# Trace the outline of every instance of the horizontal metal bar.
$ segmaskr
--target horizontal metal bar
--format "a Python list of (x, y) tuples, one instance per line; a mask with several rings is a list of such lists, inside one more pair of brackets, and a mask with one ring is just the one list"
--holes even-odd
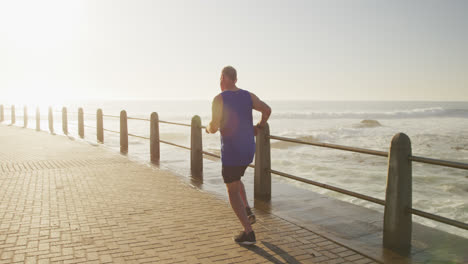
[(131, 117), (127, 117), (127, 119), (132, 120), (137, 120), (146, 121), (150, 121), (150, 119), (140, 118)]
[[(61, 110), (55, 110), (52, 112), (57, 113), (63, 113), (63, 111)], [(78, 112), (69, 112), (67, 108), (67, 114), (78, 114)]]
[(325, 184), (311, 180), (299, 177), (293, 175), (278, 171), (269, 169), (269, 172), (295, 180), (310, 184), (327, 189), (358, 198), (382, 205), (384, 206), (386, 201), (372, 197), (358, 193), (350, 191), (337, 187)]
[[(311, 142), (304, 141), (295, 139), (282, 137), (271, 135), (269, 139), (272, 139), (302, 144), (317, 146), (322, 147), (337, 149), (348, 151), (361, 153), (380, 156), (388, 157), (388, 152), (378, 151), (359, 148), (343, 146), (339, 145), (325, 143)], [(456, 162), (444, 160), (428, 158), (415, 156), (410, 156), (409, 159), (413, 161), (418, 162), (436, 165), (455, 168), (463, 169), (468, 170), (468, 164), (466, 163)]]
[(451, 219), (447, 218), (437, 215), (422, 211), (417, 209), (411, 208), (408, 210), (413, 214), (426, 218), (440, 222), (453, 226), (463, 229), (468, 230), (468, 224)]
[(150, 140), (150, 138), (142, 136), (132, 134), (128, 133), (128, 136), (139, 138), (143, 139)]
[(448, 167), (463, 169), (468, 170), (468, 165), (467, 163), (463, 163), (450, 161), (435, 159), (422, 157), (414, 156), (410, 156), (409, 159), (413, 161), (418, 162), (436, 165)]
[[(159, 120), (160, 123), (170, 124), (183, 126), (190, 127), (192, 126), (189, 124), (180, 123), (176, 122), (171, 122), (167, 121)], [(128, 117), (127, 119), (132, 120), (151, 121), (152, 120), (145, 118)], [(205, 126), (201, 126), (201, 128), (206, 128)]]
[(175, 122), (171, 122), (159, 120), (160, 123), (170, 124), (184, 126), (191, 127), (191, 125), (189, 124), (179, 123)]
[[(162, 140), (158, 140), (162, 143), (178, 147), (183, 148), (189, 150), (191, 148), (180, 145), (166, 141)], [(150, 138), (142, 136), (132, 134), (128, 133), (128, 136), (130, 136), (144, 139), (149, 140), (150, 140)], [(120, 134), (120, 132), (107, 129), (102, 129), (105, 131)], [(90, 127), (95, 128), (97, 127), (87, 126), (85, 124), (85, 127)]]
[[(180, 145), (170, 142), (163, 140), (159, 140), (159, 142), (170, 145), (178, 147), (189, 150), (191, 150), (191, 148), (181, 145)], [(201, 152), (206, 155), (211, 156), (218, 158), (222, 158), (221, 157), (215, 154), (204, 151)], [(140, 138), (148, 140), (150, 140), (150, 138), (136, 135), (128, 133), (130, 134), (127, 135), (134, 137)]]
[(108, 115), (104, 115), (103, 113), (103, 117), (109, 117), (116, 118), (120, 118), (120, 116)]
[(348, 151), (361, 153), (378, 156), (387, 157), (388, 157), (388, 152), (379, 151), (352, 147), (345, 146), (332, 144), (325, 143), (311, 142), (304, 141), (296, 139), (289, 138), (271, 135), (270, 134), (269, 138), (272, 139), (290, 142), (301, 144), (310, 145), (328, 148), (337, 149)]
[(86, 125), (83, 126), (86, 127), (91, 128), (95, 128), (97, 127)]
[[(214, 154), (209, 152), (203, 151), (202, 152), (202, 153), (208, 156), (210, 156), (221, 159), (221, 156), (219, 155)], [(251, 164), (249, 164), (248, 167), (255, 168), (255, 165)]]
[(121, 133), (119, 131), (115, 131), (107, 129), (104, 129), (103, 127), (103, 131), (105, 131), (119, 134)]
[(159, 140), (160, 142), (166, 144), (182, 148), (189, 150), (191, 150), (191, 148), (180, 145), (166, 141), (162, 140)]
[[(78, 112), (72, 112), (68, 111), (68, 107), (67, 110), (67, 114), (78, 114)], [(58, 113), (62, 113), (62, 110), (55, 110), (52, 112)], [(95, 115), (97, 114), (84, 113), (82, 114), (89, 115)]]
[(203, 154), (217, 158), (219, 158), (220, 160), (221, 156), (211, 153), (204, 151), (202, 151)]

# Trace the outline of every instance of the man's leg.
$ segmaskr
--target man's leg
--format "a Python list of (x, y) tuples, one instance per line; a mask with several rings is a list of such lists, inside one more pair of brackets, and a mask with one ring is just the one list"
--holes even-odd
[(238, 218), (244, 228), (245, 233), (249, 233), (253, 231), (251, 226), (245, 210), (245, 206), (242, 198), (241, 191), (241, 182), (239, 181), (234, 181), (236, 182), (228, 183), (226, 184), (228, 191), (229, 199), (231, 206)]
[(240, 181), (240, 191), (241, 197), (243, 201), (246, 208), (250, 208), (246, 195), (245, 188), (243, 183), (240, 179), (239, 183)]
[(251, 225), (255, 223), (256, 223), (256, 217), (254, 213), (252, 211), (248, 203), (248, 201), (247, 199), (244, 185), (242, 181), (240, 181), (241, 187), (241, 196), (244, 203), (245, 208), (247, 216)]

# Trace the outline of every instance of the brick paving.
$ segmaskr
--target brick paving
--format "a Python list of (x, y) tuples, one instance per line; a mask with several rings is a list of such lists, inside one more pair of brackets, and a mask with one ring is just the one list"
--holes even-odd
[(5, 263), (375, 263), (371, 259), (276, 216), (256, 210), (258, 220), (254, 227), (257, 237), (257, 246), (244, 247), (235, 244), (231, 238), (242, 229), (227, 201), (213, 194), (201, 191), (170, 172), (146, 165), (130, 161), (127, 157), (101, 146), (95, 146), (83, 141), (22, 128), (0, 125), (0, 264)]

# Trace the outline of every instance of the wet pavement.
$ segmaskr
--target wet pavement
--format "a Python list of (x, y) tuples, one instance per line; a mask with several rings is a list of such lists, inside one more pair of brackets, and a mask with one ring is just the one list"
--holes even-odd
[(232, 237), (241, 227), (229, 206), (220, 174), (220, 162), (205, 160), (204, 183), (192, 180), (184, 169), (178, 170), (179, 176), (166, 167), (186, 167), (184, 159), (163, 163), (160, 167), (141, 164), (100, 145), (62, 136), (52, 136), (48, 133), (0, 125), (0, 196), (2, 203), (0, 207), (0, 263), (111, 263), (242, 263), (372, 263), (376, 262), (397, 263), (466, 263), (468, 259), (465, 249), (468, 244), (466, 239), (416, 224), (413, 225), (412, 255), (409, 260), (382, 249), (382, 227), (383, 217), (381, 213), (273, 180), (272, 201), (268, 203), (253, 200), (253, 170), (248, 169), (245, 176), (246, 188), (258, 218), (258, 223), (254, 225), (258, 242), (256, 247), (241, 247), (232, 242)]
[(75, 139), (22, 128), (0, 125), (0, 263), (376, 263), (372, 259), (301, 226), (263, 210), (255, 210), (258, 220), (254, 227), (257, 237), (257, 245), (249, 247), (238, 246), (232, 239), (241, 228), (227, 201), (219, 196), (195, 187), (181, 177), (175, 175), (169, 171), (131, 161), (125, 156), (98, 145)]

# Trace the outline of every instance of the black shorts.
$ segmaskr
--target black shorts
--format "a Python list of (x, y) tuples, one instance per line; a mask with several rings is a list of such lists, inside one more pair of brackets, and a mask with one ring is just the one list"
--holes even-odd
[(222, 169), (222, 174), (224, 182), (225, 183), (231, 183), (240, 180), (242, 176), (243, 176), (248, 165), (244, 166), (224, 166), (223, 164)]

